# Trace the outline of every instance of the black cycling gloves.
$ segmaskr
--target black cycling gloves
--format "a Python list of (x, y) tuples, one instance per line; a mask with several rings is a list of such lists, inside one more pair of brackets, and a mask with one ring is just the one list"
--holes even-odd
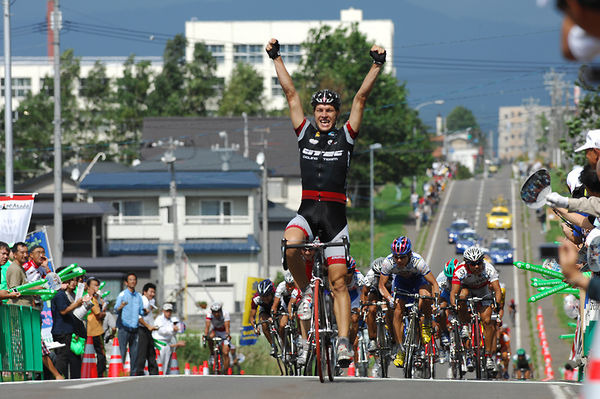
[(370, 53), (370, 55), (373, 59), (375, 64), (381, 65), (385, 63), (386, 61), (386, 54), (385, 50), (382, 54), (380, 54), (376, 51), (371, 50)]
[(280, 56), (280, 45), (278, 41), (275, 41), (275, 43), (273, 43), (271, 49), (267, 51), (268, 56), (272, 59), (274, 59)]

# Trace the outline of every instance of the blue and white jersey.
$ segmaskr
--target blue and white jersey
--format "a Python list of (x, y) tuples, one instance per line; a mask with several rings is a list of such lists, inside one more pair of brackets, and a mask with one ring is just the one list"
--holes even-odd
[(350, 281), (347, 285), (347, 287), (349, 291), (358, 289), (364, 285), (364, 276), (359, 270), (355, 270), (355, 271)]
[(382, 264), (381, 274), (387, 276), (394, 275), (402, 278), (409, 279), (427, 275), (432, 271), (424, 260), (419, 254), (412, 252), (412, 256), (408, 263), (404, 268), (397, 265), (392, 254), (388, 255)]
[(451, 289), (452, 282), (452, 278), (448, 278), (442, 270), (438, 275), (436, 279), (437, 282), (440, 288), (440, 291), (450, 291)]

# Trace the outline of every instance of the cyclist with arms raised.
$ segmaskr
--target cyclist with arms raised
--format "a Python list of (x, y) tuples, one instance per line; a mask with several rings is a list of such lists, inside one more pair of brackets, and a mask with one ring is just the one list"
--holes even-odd
[[(502, 296), (497, 271), (490, 263), (484, 260), (484, 251), (479, 247), (473, 246), (466, 249), (463, 256), (465, 261), (457, 266), (454, 272), (450, 297), (451, 306), (456, 306), (458, 294), (462, 300), (471, 297), (486, 298), (477, 305), (484, 331), (484, 340), (486, 363), (486, 368), (490, 371), (496, 371), (495, 363), (492, 356), (496, 349), (496, 322), (491, 320), (492, 310), (491, 289), (495, 296), (497, 306), (500, 307), (502, 303)], [(459, 319), (464, 324), (460, 335), (466, 340), (470, 335), (468, 310), (465, 301), (460, 301), (458, 308)], [(470, 369), (472, 364), (466, 364)]]
[[(439, 296), (439, 286), (429, 267), (420, 255), (412, 251), (410, 238), (401, 235), (392, 242), (391, 247), (392, 252), (385, 260), (382, 266), (379, 282), (379, 290), (381, 294), (394, 310), (393, 322), (396, 341), (400, 345), (393, 363), (397, 367), (403, 367), (405, 354), (402, 347), (404, 327), (405, 304), (414, 302), (414, 298), (402, 295), (399, 291), (429, 296)], [(432, 304), (431, 300), (419, 299), (419, 308), (422, 315), (421, 322), (421, 333), (423, 341), (427, 344), (431, 339), (431, 320)], [(393, 274), (393, 296), (386, 287), (387, 281)]]
[[(299, 244), (318, 236), (322, 242), (341, 241), (342, 236), (348, 236), (348, 229), (346, 217), (346, 178), (354, 146), (361, 124), (366, 101), (385, 62), (385, 50), (377, 46), (372, 47), (370, 53), (375, 62), (369, 70), (353, 100), (348, 121), (344, 123), (342, 128), (335, 128), (340, 112), (341, 101), (338, 94), (328, 89), (317, 91), (312, 97), (311, 103), (314, 113), (314, 125), (305, 118), (300, 97), (280, 55), (280, 45), (276, 39), (271, 39), (266, 47), (267, 54), (273, 60), (278, 79), (288, 102), (291, 121), (297, 137), (300, 155), (300, 167), (302, 182), (302, 200), (297, 215), (286, 227), (284, 238), (291, 244)], [(343, 368), (348, 367), (353, 357), (352, 347), (349, 340), (350, 312), (350, 299), (345, 282), (347, 267), (343, 247), (332, 247), (325, 250), (328, 267), (328, 278), (331, 285), (334, 299), (334, 311), (338, 329), (338, 365)], [(286, 255), (287, 263), (299, 288), (303, 291), (303, 297), (298, 310), (299, 314), (310, 312), (311, 293), (304, 269), (305, 266), (298, 249), (288, 249)]]

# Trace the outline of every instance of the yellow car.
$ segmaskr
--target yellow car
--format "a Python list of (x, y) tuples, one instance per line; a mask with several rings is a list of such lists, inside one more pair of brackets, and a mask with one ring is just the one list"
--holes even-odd
[(486, 214), (487, 220), (487, 229), (512, 229), (512, 216), (508, 210), (505, 206), (494, 206), (489, 213)]

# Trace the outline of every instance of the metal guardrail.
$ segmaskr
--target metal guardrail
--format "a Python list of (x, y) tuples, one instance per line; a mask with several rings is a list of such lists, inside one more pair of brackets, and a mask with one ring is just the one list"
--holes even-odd
[(10, 375), (10, 380), (15, 381), (15, 373), (23, 373), (23, 379), (32, 378), (43, 372), (41, 340), (41, 327), (40, 310), (25, 306), (0, 304), (0, 381), (4, 381), (5, 376)]

